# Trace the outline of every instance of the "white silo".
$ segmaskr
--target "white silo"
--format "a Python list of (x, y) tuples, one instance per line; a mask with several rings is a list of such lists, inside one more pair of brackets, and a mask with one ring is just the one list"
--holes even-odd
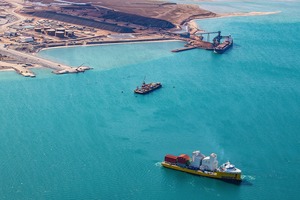
[(201, 151), (194, 151), (192, 155), (192, 161), (190, 165), (190, 166), (195, 168), (199, 168), (201, 164), (201, 160), (205, 157), (204, 155), (199, 152)]
[(215, 171), (218, 167), (217, 155), (214, 153), (213, 152), (210, 156), (211, 164), (211, 171)]
[(205, 157), (202, 161), (202, 165), (200, 167), (201, 170), (215, 171), (216, 170), (218, 166), (217, 155), (214, 153), (213, 153), (209, 156)]

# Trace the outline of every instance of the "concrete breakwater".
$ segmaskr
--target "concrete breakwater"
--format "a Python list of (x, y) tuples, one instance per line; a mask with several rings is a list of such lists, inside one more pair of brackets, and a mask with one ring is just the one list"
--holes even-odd
[(60, 70), (56, 70), (52, 71), (52, 73), (59, 74), (73, 73), (77, 73), (84, 72), (87, 70), (93, 69), (87, 66), (80, 66), (76, 68), (75, 67), (67, 69)]
[[(75, 73), (83, 72), (90, 69), (92, 68), (86, 66), (74, 67), (69, 66), (61, 64), (51, 61), (28, 54), (11, 49), (3, 48), (5, 47), (0, 47), (0, 54), (3, 55), (13, 58), (19, 62), (24, 64), (28, 63), (33, 64), (52, 69), (55, 70), (52, 72), (56, 74)], [(21, 73), (24, 70), (20, 70)], [(0, 65), (4, 65), (3, 63)]]
[(25, 77), (35, 77), (35, 75), (31, 70), (26, 67), (23, 66), (19, 64), (15, 64), (6, 62), (0, 61), (0, 65), (2, 69), (10, 69), (14, 70), (18, 73), (24, 76)]

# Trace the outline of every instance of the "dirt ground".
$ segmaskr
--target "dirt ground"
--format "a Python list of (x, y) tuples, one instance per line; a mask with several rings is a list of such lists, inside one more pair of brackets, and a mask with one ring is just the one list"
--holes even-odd
[[(100, 0), (65, 0), (69, 2), (84, 3), (90, 3), (94, 5), (101, 6), (113, 9), (119, 11), (143, 16), (156, 18), (166, 20), (172, 23), (177, 25), (181, 24), (189, 19), (196, 18), (200, 18), (215, 17), (216, 14), (206, 10), (202, 9), (198, 6), (194, 5), (189, 5), (169, 3), (167, 1), (149, 0)], [(51, 0), (30, 0), (31, 2), (54, 3), (58, 3), (57, 1)]]

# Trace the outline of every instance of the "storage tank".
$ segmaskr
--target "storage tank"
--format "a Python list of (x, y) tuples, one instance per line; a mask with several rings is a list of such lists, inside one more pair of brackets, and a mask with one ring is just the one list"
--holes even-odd
[(53, 29), (49, 29), (47, 30), (46, 31), (46, 32), (48, 35), (55, 36), (55, 30)]
[(74, 31), (72, 30), (66, 30), (65, 33), (65, 35), (69, 37), (73, 37), (74, 35)]
[(65, 37), (65, 32), (63, 31), (56, 31), (55, 34), (56, 37), (60, 37), (61, 38)]
[(34, 30), (36, 31), (34, 32), (42, 32), (42, 28), (38, 27), (37, 26)]
[(56, 28), (56, 32), (64, 32), (65, 34), (65, 28)]

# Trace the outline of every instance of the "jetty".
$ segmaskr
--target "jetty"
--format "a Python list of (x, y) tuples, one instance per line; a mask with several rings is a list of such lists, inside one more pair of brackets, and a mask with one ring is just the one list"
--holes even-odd
[(172, 52), (180, 52), (189, 50), (197, 48), (196, 46), (188, 46), (190, 47), (186, 47), (172, 50)]
[[(4, 46), (0, 46), (0, 54), (3, 55), (13, 58), (17, 60), (21, 63), (29, 63), (52, 69), (53, 69), (53, 73), (57, 74), (76, 73), (83, 72), (91, 69), (93, 69), (87, 66), (73, 67), (61, 64), (51, 61), (42, 58), (29, 54), (6, 48)], [(22, 68), (18, 67), (16, 71), (18, 71), (22, 74), (24, 74)], [(3, 66), (7, 66), (5, 65), (3, 64)], [(12, 67), (12, 65), (9, 66)], [(16, 67), (15, 64), (14, 67)]]
[[(201, 49), (210, 50), (214, 50), (216, 46), (217, 46), (220, 44), (220, 40), (225, 37), (223, 36), (221, 36), (221, 31), (209, 32), (202, 32), (197, 29), (198, 30), (196, 30), (189, 34), (183, 34), (181, 37), (177, 36), (175, 38), (182, 41), (185, 41), (186, 43), (184, 48), (181, 48), (172, 50), (172, 52), (180, 52), (189, 50), (197, 48)], [(218, 35), (213, 38), (212, 42), (208, 41), (211, 39), (209, 39), (211, 34), (216, 34)], [(204, 39), (203, 35), (207, 35), (207, 37), (206, 42)]]
[(57, 74), (61, 74), (74, 73), (78, 73), (82, 72), (82, 73), (86, 71), (87, 70), (93, 69), (87, 66), (80, 66), (76, 68), (75, 67), (67, 68), (69, 69), (56, 70), (52, 71), (52, 73)]
[(5, 69), (10, 69), (14, 70), (18, 73), (24, 76), (25, 77), (35, 77), (35, 74), (29, 69), (23, 65), (11, 63), (0, 61), (0, 66)]

